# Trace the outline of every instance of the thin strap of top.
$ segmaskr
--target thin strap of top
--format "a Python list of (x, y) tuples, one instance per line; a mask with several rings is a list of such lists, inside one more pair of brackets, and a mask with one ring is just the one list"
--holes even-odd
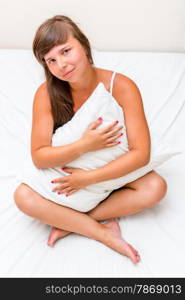
[(115, 70), (112, 75), (110, 86), (110, 93), (112, 96), (113, 82), (116, 74)]

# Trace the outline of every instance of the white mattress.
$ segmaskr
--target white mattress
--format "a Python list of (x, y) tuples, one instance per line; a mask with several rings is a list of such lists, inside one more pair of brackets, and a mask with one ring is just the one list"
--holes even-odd
[(181, 150), (181, 154), (174, 157), (155, 170), (165, 178), (168, 184), (168, 191), (164, 199), (154, 207), (134, 215), (120, 218), (120, 224), (124, 237), (138, 249), (141, 255), (141, 262), (134, 266), (129, 259), (117, 253), (98, 242), (79, 235), (73, 234), (57, 242), (54, 248), (48, 247), (46, 243), (50, 230), (49, 226), (20, 212), (14, 203), (13, 194), (16, 187), (15, 176), (23, 160), (30, 159), (30, 145), (31, 117), (33, 96), (38, 85), (45, 80), (40, 67), (29, 50), (0, 50), (0, 134), (1, 138), (0, 153), (0, 196), (0, 277), (7, 277), (185, 277), (185, 241), (184, 237), (185, 225), (185, 187), (184, 183), (185, 173), (185, 110), (184, 106), (185, 100), (185, 53), (157, 53), (99, 52), (94, 49), (93, 54), (96, 66), (121, 72), (134, 80), (139, 87), (142, 95), (146, 114), (149, 124), (153, 123), (161, 136), (172, 145)]

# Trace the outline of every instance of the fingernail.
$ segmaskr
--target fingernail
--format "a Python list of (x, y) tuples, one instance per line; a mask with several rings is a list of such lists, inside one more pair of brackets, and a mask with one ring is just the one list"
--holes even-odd
[(120, 141), (117, 143), (120, 144), (122, 142)]
[(51, 183), (54, 183), (54, 181), (51, 181)]
[(119, 135), (122, 136), (124, 134), (122, 133)]
[(117, 124), (120, 122), (117, 120), (116, 123)]
[(58, 192), (58, 194), (61, 194), (61, 192)]
[(68, 194), (66, 194), (66, 197), (68, 197)]
[(102, 117), (99, 117), (98, 120), (101, 121), (103, 120)]
[(61, 168), (61, 170), (64, 170), (64, 168)]

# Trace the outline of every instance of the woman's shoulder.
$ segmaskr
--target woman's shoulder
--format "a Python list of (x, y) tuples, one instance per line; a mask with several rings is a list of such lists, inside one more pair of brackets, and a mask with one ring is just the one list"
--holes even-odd
[(51, 104), (48, 91), (47, 87), (47, 83), (46, 81), (42, 83), (37, 89), (35, 93), (34, 102), (38, 104), (40, 103), (45, 106), (46, 106), (50, 109), (51, 108)]
[(115, 77), (113, 83), (112, 94), (115, 100), (123, 107), (127, 103), (127, 99), (130, 99), (136, 97), (140, 97), (140, 91), (136, 83), (129, 77), (123, 74), (119, 73), (116, 72)]
[(38, 94), (36, 95), (41, 94), (45, 94), (43, 93), (48, 94), (47, 86), (47, 82), (46, 81), (44, 82), (38, 86), (36, 91), (35, 95)]
[(135, 83), (131, 78), (130, 78), (122, 73), (117, 72), (113, 70), (103, 69), (98, 68), (99, 75), (100, 77), (100, 81), (102, 81), (105, 85), (106, 89), (110, 91), (110, 86), (112, 77), (115, 72), (115, 75), (113, 83), (113, 97), (115, 93), (123, 92), (123, 90), (130, 89), (137, 85)]
[(138, 87), (134, 81), (130, 78), (124, 75), (120, 74), (117, 74), (119, 75), (115, 77), (115, 81), (113, 85), (113, 92), (112, 94), (114, 98), (118, 103), (124, 110), (127, 109), (130, 111), (135, 109), (135, 111), (141, 107), (142, 105), (142, 99), (140, 91)]
[(107, 90), (110, 91), (111, 78), (112, 78), (114, 72), (115, 76), (113, 81), (112, 90), (112, 95), (114, 98), (122, 108), (126, 108), (128, 106), (135, 104), (135, 102), (140, 102), (141, 104), (141, 94), (139, 89), (135, 82), (129, 77), (121, 73), (112, 70), (100, 69), (99, 70), (101, 71), (99, 71), (102, 77), (102, 81), (103, 81)]

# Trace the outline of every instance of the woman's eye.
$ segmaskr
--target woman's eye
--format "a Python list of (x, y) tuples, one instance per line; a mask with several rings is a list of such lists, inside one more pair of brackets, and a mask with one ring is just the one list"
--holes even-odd
[(68, 53), (71, 49), (66, 49), (65, 48), (64, 53)]
[(53, 59), (48, 62), (50, 64), (55, 62), (55, 60)]

